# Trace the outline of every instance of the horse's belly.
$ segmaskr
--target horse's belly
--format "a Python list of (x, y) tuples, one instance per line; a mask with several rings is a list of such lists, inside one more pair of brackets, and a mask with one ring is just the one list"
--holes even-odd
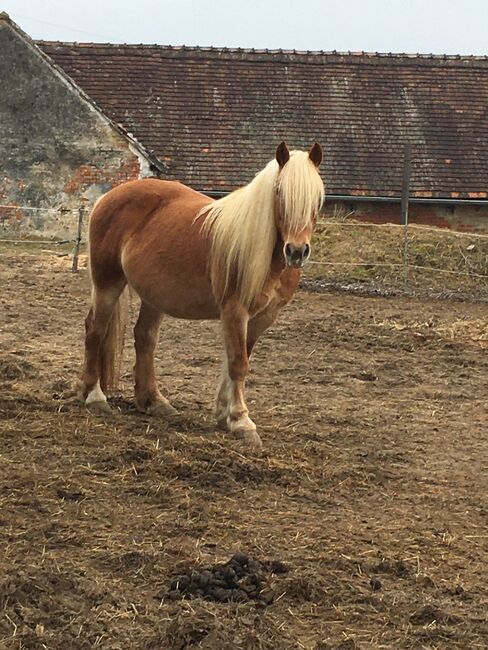
[(123, 269), (129, 284), (143, 300), (159, 311), (177, 318), (197, 320), (202, 319), (219, 319), (220, 311), (215, 301), (210, 280), (206, 272), (206, 262), (205, 251), (193, 228), (165, 228), (161, 225), (156, 234), (145, 231), (132, 237), (123, 249), (121, 259)]
[(188, 269), (175, 267), (147, 267), (143, 270), (136, 265), (129, 263), (124, 265), (124, 270), (129, 284), (139, 297), (157, 310), (173, 317), (178, 318), (197, 320), (204, 319), (219, 319), (220, 311), (214, 299), (211, 285), (205, 276), (191, 274)]
[(161, 292), (157, 295), (148, 295), (148, 302), (157, 309), (165, 314), (177, 318), (195, 320), (219, 319), (220, 315), (219, 310), (213, 300), (202, 300), (202, 295), (197, 295), (190, 291), (183, 296), (181, 293), (177, 296), (171, 296)]

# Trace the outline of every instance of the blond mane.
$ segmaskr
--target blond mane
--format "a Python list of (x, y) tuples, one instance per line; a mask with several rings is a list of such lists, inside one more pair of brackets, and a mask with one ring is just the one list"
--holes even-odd
[(305, 151), (291, 151), (289, 159), (281, 171), (276, 160), (272, 160), (248, 185), (205, 207), (196, 218), (206, 216), (203, 229), (211, 238), (210, 265), (213, 286), (218, 299), (222, 300), (228, 287), (231, 276), (235, 272), (236, 289), (243, 304), (249, 307), (261, 292), (269, 274), (273, 252), (277, 238), (275, 219), (275, 202), (277, 189), (283, 215), (284, 227), (289, 234), (297, 233), (308, 227), (312, 227), (312, 222), (324, 200), (324, 186), (316, 168)]

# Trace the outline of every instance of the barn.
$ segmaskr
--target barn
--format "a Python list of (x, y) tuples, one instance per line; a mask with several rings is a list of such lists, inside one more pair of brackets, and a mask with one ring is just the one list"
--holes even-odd
[(115, 185), (129, 179), (152, 174), (158, 163), (126, 129), (112, 119), (36, 44), (11, 21), (5, 13), (0, 15), (0, 77), (2, 81), (2, 92), (0, 98), (0, 234), (7, 237), (32, 233), (58, 237), (69, 237), (75, 231), (79, 206), (90, 206), (97, 197)]
[(488, 58), (483, 57), (280, 51), (33, 41), (5, 14), (0, 15), (0, 71), (5, 90), (0, 99), (1, 140), (0, 145), (0, 233), (9, 234), (37, 231), (60, 236), (71, 230), (81, 198), (88, 207), (102, 192), (127, 179), (150, 175), (179, 180), (201, 191), (218, 197), (244, 184), (269, 160), (277, 143), (284, 139), (293, 147), (303, 148), (318, 139), (325, 148), (324, 180), (327, 186), (327, 212), (380, 222), (399, 222), (405, 144), (412, 145), (412, 162), (410, 219), (414, 221), (468, 230), (484, 230), (488, 221), (488, 198), (486, 175), (488, 164)]

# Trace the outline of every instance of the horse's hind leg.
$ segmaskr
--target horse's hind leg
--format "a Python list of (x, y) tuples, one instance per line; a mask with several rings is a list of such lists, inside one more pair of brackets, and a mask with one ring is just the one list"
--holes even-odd
[(92, 305), (85, 321), (85, 358), (81, 386), (81, 396), (85, 401), (85, 405), (94, 412), (100, 412), (109, 411), (105, 394), (109, 370), (106, 366), (108, 348), (117, 344), (115, 340), (116, 334), (116, 324), (111, 322), (114, 314), (114, 309), (125, 286), (125, 278), (112, 287), (101, 289), (93, 286)]
[(168, 415), (176, 412), (169, 402), (160, 392), (157, 385), (154, 366), (154, 353), (158, 340), (159, 329), (162, 318), (162, 314), (154, 309), (146, 303), (142, 302), (138, 319), (134, 331), (135, 339), (136, 361), (134, 368), (135, 392), (136, 407), (143, 412), (156, 415)]

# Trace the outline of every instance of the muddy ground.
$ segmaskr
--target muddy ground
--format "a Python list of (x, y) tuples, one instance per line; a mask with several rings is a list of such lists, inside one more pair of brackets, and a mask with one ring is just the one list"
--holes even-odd
[[(407, 648), (488, 648), (488, 413), (487, 304), (328, 294), (300, 293), (257, 347), (248, 388), (249, 403), (266, 448), (258, 456), (213, 427), (212, 401), (219, 368), (220, 344), (217, 324), (165, 320), (156, 364), (165, 391), (180, 414), (172, 421), (160, 421), (135, 413), (131, 400), (129, 343), (120, 394), (113, 396), (113, 417), (96, 420), (72, 396), (80, 364), (83, 323), (89, 296), (87, 270), (71, 275), (68, 260), (38, 249), (0, 249), (0, 647), (4, 649), (117, 649), (296, 650)], [(227, 562), (238, 551), (259, 562), (281, 561), (289, 571), (263, 574), (260, 588), (270, 596), (242, 602), (217, 602), (206, 595), (168, 597), (177, 577)]]

